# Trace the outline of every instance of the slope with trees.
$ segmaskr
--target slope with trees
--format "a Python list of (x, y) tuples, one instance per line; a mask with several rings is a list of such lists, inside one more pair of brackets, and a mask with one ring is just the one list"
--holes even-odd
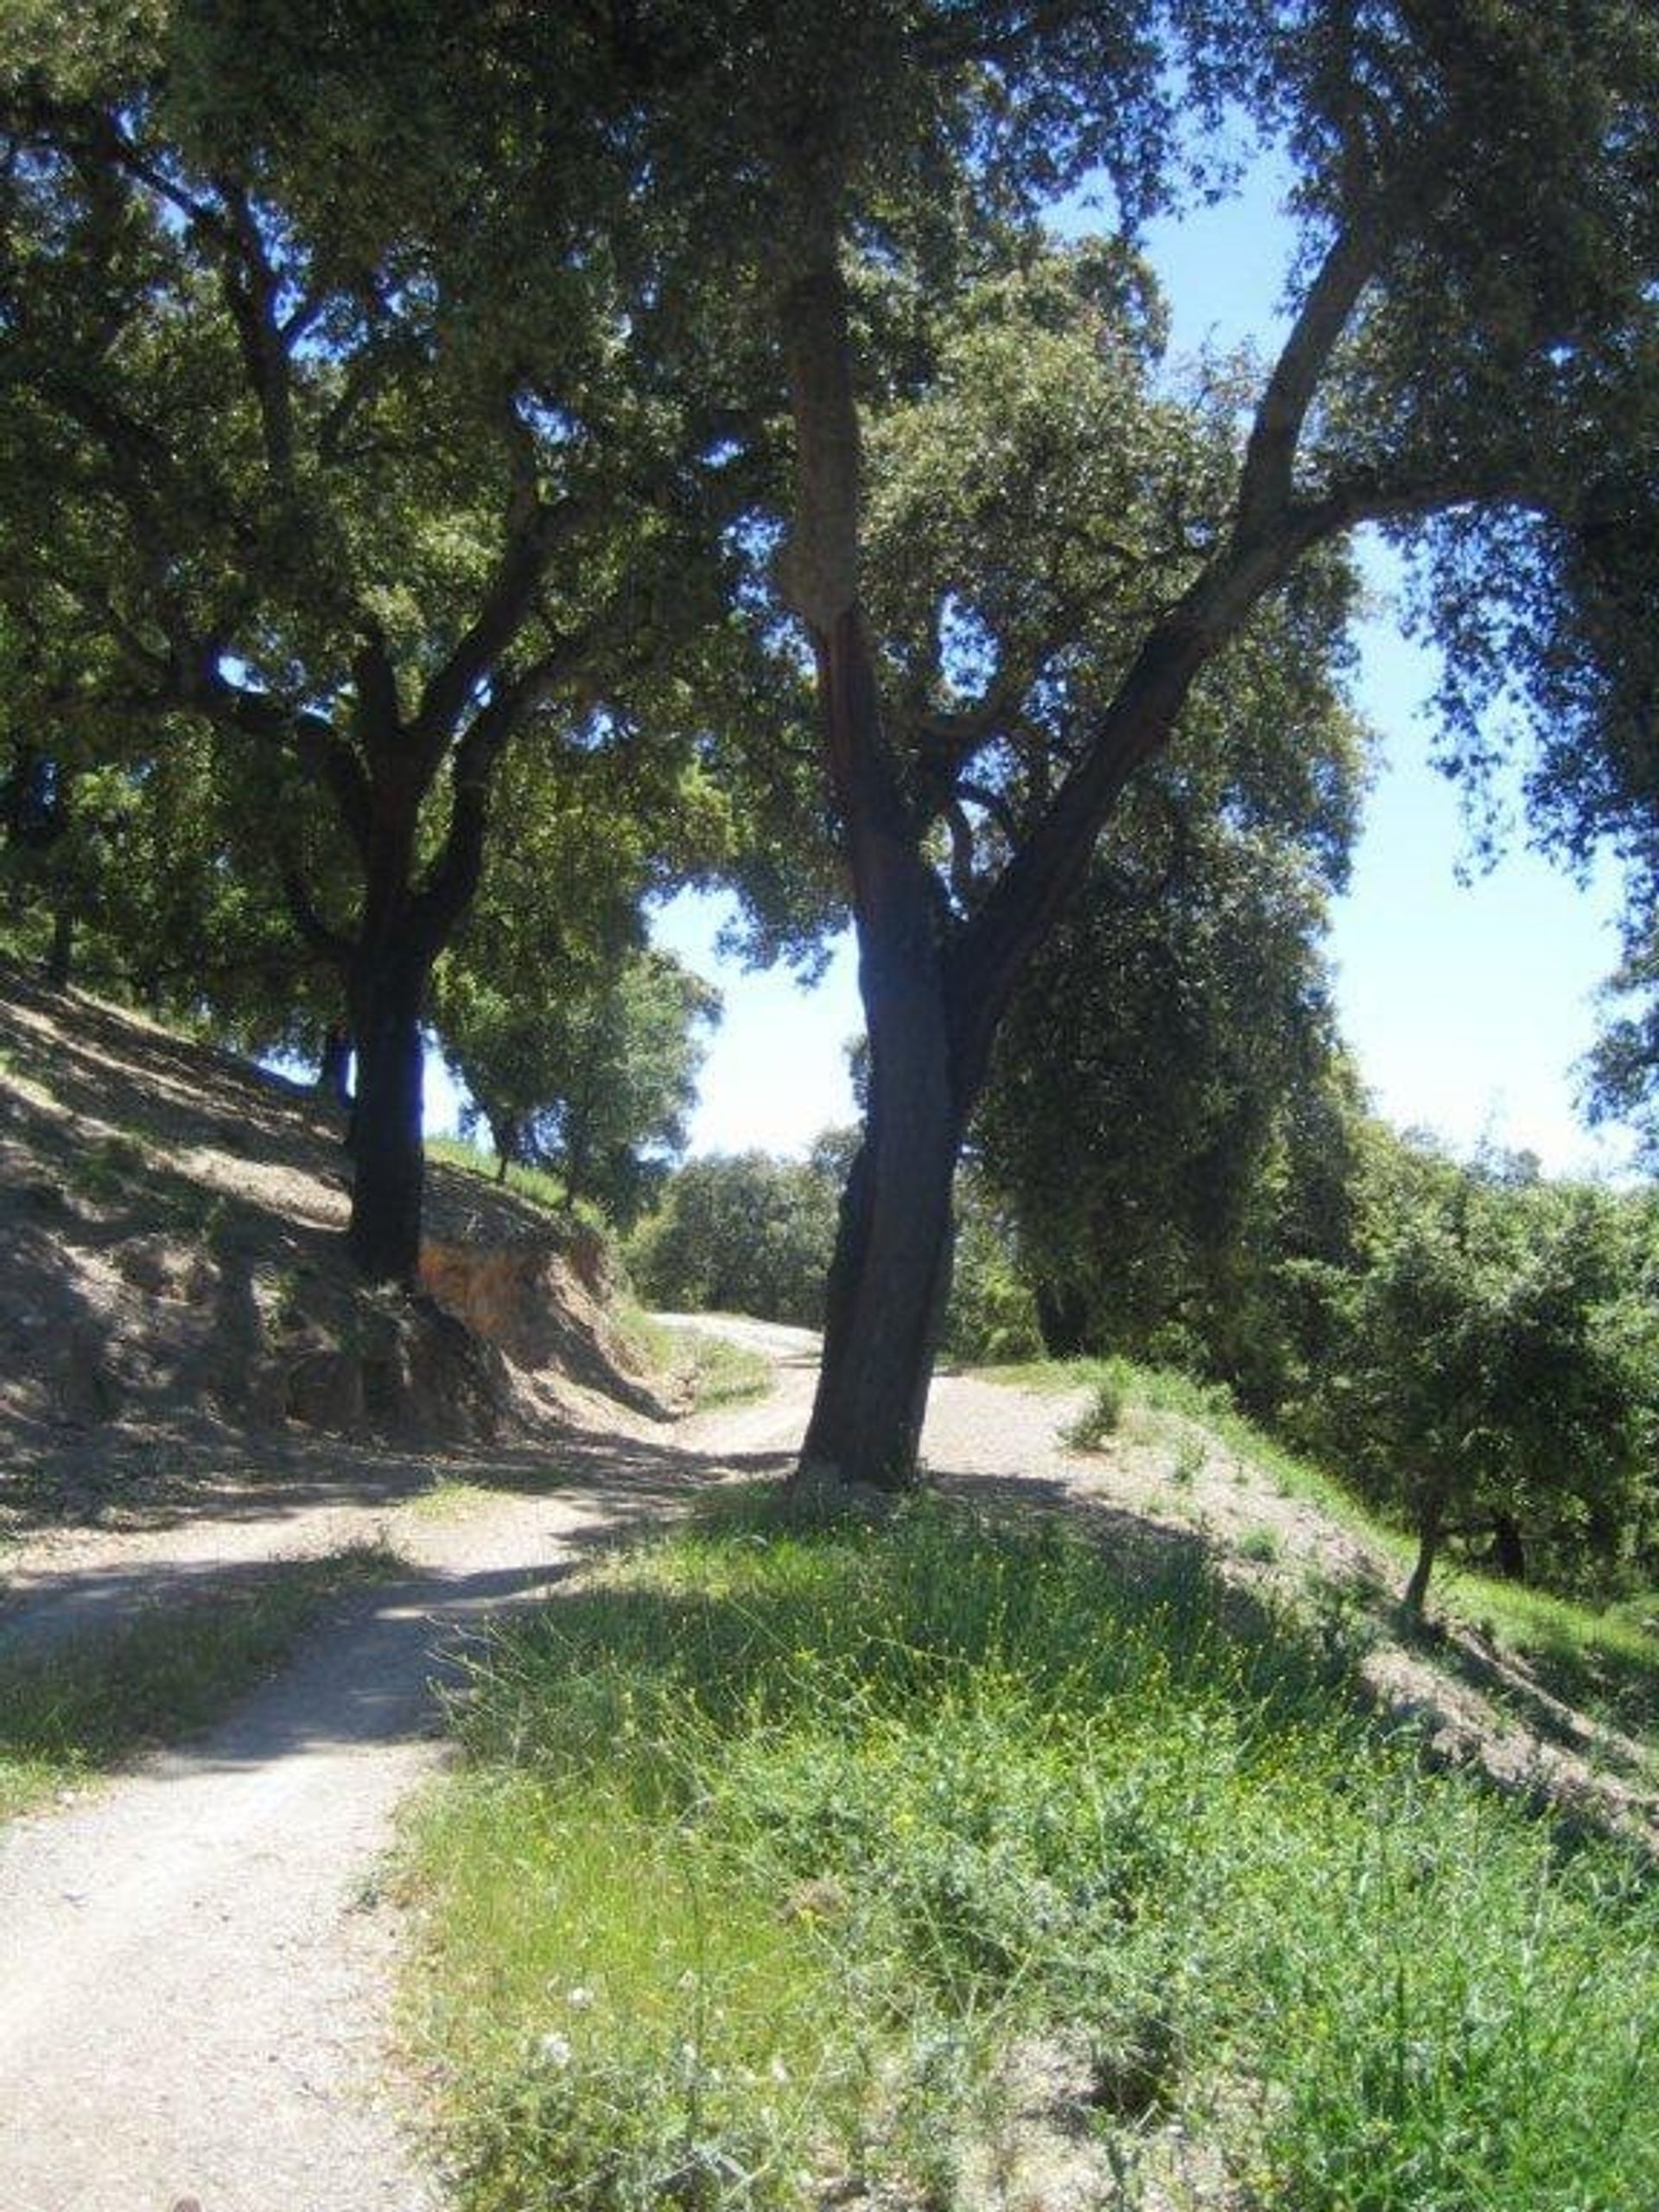
[[(141, 13), (34, 11), (4, 79), (5, 315), (0, 344), (7, 457), (3, 596), (22, 665), (8, 711), (101, 745), (115, 721), (138, 768), (180, 716), (234, 741), (295, 928), (335, 974), (359, 1066), (352, 1247), (370, 1275), (410, 1277), (419, 1240), (421, 1022), (431, 968), (477, 890), (493, 776), (511, 741), (585, 753), (608, 742), (607, 704), (659, 655), (665, 613), (717, 632), (720, 615), (697, 586), (718, 570), (719, 468), (653, 358), (656, 276), (627, 213), (633, 169), (610, 152), (603, 48), (572, 29), (545, 123), (557, 156), (512, 145), (506, 111), (467, 98), (466, 48), (453, 21), (410, 16), (390, 43), (368, 23), (180, 8)], [(334, 849), (324, 883), (306, 865), (317, 837)], [(59, 683), (67, 639), (79, 677)]]

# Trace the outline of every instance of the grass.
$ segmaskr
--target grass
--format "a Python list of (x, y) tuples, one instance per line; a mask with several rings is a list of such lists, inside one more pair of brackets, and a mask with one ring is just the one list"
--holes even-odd
[(283, 1661), (321, 1611), (344, 1594), (404, 1572), (402, 1562), (383, 1547), (359, 1544), (317, 1559), (276, 1562), (246, 1580), (174, 1608), (144, 1614), (119, 1632), (88, 1637), (38, 1656), (0, 1656), (0, 1818), (9, 1818), (96, 1775), (118, 1767), (147, 1748), (185, 1736), (213, 1720)]
[[(494, 1154), (458, 1137), (427, 1136), (423, 1144), (428, 1159), (497, 1183), (497, 1163)], [(514, 1163), (509, 1166), (504, 1186), (508, 1192), (524, 1198), (549, 1211), (566, 1214), (569, 1211), (564, 1185), (556, 1177), (543, 1170)]]
[[(1411, 1539), (1375, 1516), (1330, 1474), (1285, 1449), (1236, 1410), (1224, 1389), (1179, 1373), (1114, 1358), (1036, 1362), (983, 1370), (988, 1379), (1053, 1392), (1089, 1389), (1091, 1402), (1066, 1439), (1079, 1449), (1098, 1448), (1108, 1436), (1168, 1416), (1179, 1422), (1173, 1478), (1189, 1483), (1203, 1459), (1194, 1432), (1205, 1432), (1267, 1477), (1281, 1495), (1302, 1499), (1362, 1541), (1388, 1565), (1396, 1590), (1403, 1587), (1415, 1551)], [(1484, 1635), (1529, 1667), (1542, 1687), (1603, 1722), (1637, 1735), (1659, 1735), (1659, 1594), (1622, 1606), (1597, 1609), (1445, 1563), (1437, 1571), (1430, 1606), (1442, 1619)], [(1085, 1437), (1097, 1404), (1116, 1408), (1116, 1417), (1091, 1444)]]
[(622, 1316), (624, 1330), (638, 1343), (648, 1362), (688, 1399), (693, 1410), (701, 1411), (753, 1402), (768, 1395), (773, 1385), (772, 1365), (764, 1354), (738, 1344), (712, 1331), (670, 1325), (635, 1306)]
[(1444, 1577), (1438, 1600), (1442, 1611), (1521, 1656), (1544, 1688), (1601, 1721), (1637, 1737), (1659, 1738), (1659, 1633), (1646, 1622), (1659, 1616), (1659, 1596), (1599, 1611), (1522, 1586), (1452, 1571)]
[(926, 1501), (881, 1524), (787, 1522), (761, 1502), (726, 1494), (696, 1526), (609, 1561), (582, 1589), (495, 1631), (454, 1718), (469, 1764), (424, 1800), (409, 1842), (428, 1937), (416, 2004), (445, 2079), (446, 2148), (466, 2212), (643, 2212), (645, 2206), (779, 2208), (856, 2198), (895, 2206), (1041, 2200), (1030, 2157), (1093, 2159), (1089, 2202), (1244, 2205), (1262, 2212), (1648, 2212), (1659, 2196), (1659, 1896), (1611, 1847), (1573, 1846), (1465, 1780), (1424, 1772), (1412, 1743), (1362, 1719), (1344, 1694), (1351, 1655), (1182, 1568), (1128, 1571), (1052, 1522), (995, 1523)]

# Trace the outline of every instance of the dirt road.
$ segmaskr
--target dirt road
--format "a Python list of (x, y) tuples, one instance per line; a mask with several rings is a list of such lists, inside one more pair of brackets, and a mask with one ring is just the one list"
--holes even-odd
[[(774, 1393), (651, 1435), (584, 1434), (465, 1472), (495, 1485), (446, 1517), (381, 1497), (372, 1511), (413, 1567), (406, 1582), (372, 1591), (314, 1637), (302, 1660), (212, 1733), (80, 1802), (0, 1830), (0, 2212), (437, 2212), (444, 2196), (405, 2123), (418, 2100), (390, 2070), (392, 1971), (408, 1931), (377, 1885), (400, 1802), (441, 1756), (432, 1679), (479, 1621), (554, 1584), (594, 1537), (677, 1510), (702, 1487), (731, 1473), (782, 1472), (805, 1425), (817, 1349), (805, 1332), (738, 1321), (719, 1325), (774, 1362)], [(1056, 1441), (1074, 1403), (944, 1375), (934, 1383), (924, 1450), (931, 1474), (958, 1494), (1067, 1499), (1122, 1543), (1225, 1547), (1229, 1522), (1270, 1527), (1291, 1554), (1324, 1560), (1302, 1506), (1221, 1451), (1172, 1491), (1167, 1446), (1084, 1464)], [(54, 1616), (73, 1626), (212, 1575), (216, 1541), (231, 1566), (258, 1550), (245, 1501), (235, 1520), (79, 1545), (17, 1580), (32, 1635), (50, 1638)], [(360, 1533), (334, 1490), (314, 1525), (289, 1494), (265, 1534), (270, 1554)], [(1468, 1720), (1489, 1766), (1507, 1737), (1489, 1714)], [(1516, 1737), (1515, 1754), (1536, 1776), (1545, 1748)], [(1415, 1674), (1403, 1682), (1419, 1712), (1427, 1692)]]
[[(442, 1519), (395, 1507), (378, 1517), (416, 1573), (357, 1602), (315, 1640), (301, 1662), (211, 1734), (81, 1802), (0, 1832), (0, 2207), (6, 2212), (165, 2212), (192, 2201), (205, 2212), (414, 2212), (442, 2201), (397, 2120), (397, 2097), (386, 2081), (391, 1961), (400, 1931), (375, 1886), (398, 1802), (439, 1756), (431, 1683), (447, 1650), (487, 1612), (546, 1587), (596, 1534), (671, 1509), (721, 1470), (722, 1452), (743, 1460), (785, 1446), (798, 1427), (810, 1367), (785, 1376), (778, 1397), (662, 1440), (589, 1437), (562, 1448), (570, 1486), (550, 1497), (493, 1496)], [(212, 1546), (199, 1522), (167, 1541), (148, 1535), (125, 1567), (110, 1547), (28, 1578), (30, 1623), (99, 1612), (86, 1595), (118, 1580), (155, 1596), (174, 1572), (212, 1574)], [(224, 1532), (226, 1558), (242, 1561), (251, 1549), (246, 1513)], [(292, 1505), (269, 1531), (271, 1551), (295, 1547)]]
[[(400, 2119), (400, 2094), (387, 2075), (392, 1963), (403, 1931), (376, 1886), (399, 1802), (440, 1755), (431, 1681), (458, 1639), (492, 1611), (549, 1586), (594, 1535), (669, 1511), (724, 1473), (781, 1470), (802, 1433), (814, 1376), (817, 1343), (804, 1332), (733, 1322), (728, 1332), (773, 1359), (778, 1387), (766, 1400), (690, 1420), (664, 1437), (585, 1436), (551, 1447), (561, 1487), (543, 1495), (489, 1494), (448, 1518), (378, 1501), (373, 1520), (417, 1566), (407, 1582), (372, 1591), (315, 1638), (302, 1660), (212, 1733), (79, 1803), (14, 1823), (0, 1842), (0, 2212), (417, 2212), (443, 2199)], [(216, 1554), (241, 1563), (263, 1548), (245, 1510), (218, 1533), (202, 1523), (74, 1548), (18, 1580), (33, 1636), (105, 1616), (109, 1590), (139, 1602), (212, 1575)], [(938, 1386), (928, 1442), (959, 1470), (1039, 1464), (1052, 1447), (1053, 1402), (1027, 1412), (1010, 1395), (947, 1381)], [(309, 1548), (306, 1516), (289, 1497), (265, 1535), (270, 1553)], [(334, 1498), (309, 1535), (365, 1534)], [(523, 1458), (497, 1471), (506, 1484), (548, 1481)]]

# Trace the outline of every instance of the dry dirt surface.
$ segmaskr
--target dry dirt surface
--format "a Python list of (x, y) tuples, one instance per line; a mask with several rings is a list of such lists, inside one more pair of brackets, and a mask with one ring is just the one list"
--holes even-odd
[[(547, 1451), (438, 1462), (477, 1488), (441, 1515), (396, 1497), (194, 1514), (157, 1526), (26, 1548), (14, 1580), (28, 1592), (0, 1621), (36, 1645), (302, 1545), (313, 1549), (372, 1525), (414, 1562), (408, 1580), (362, 1595), (315, 1635), (299, 1662), (206, 1737), (86, 1797), (16, 1822), (0, 1836), (0, 1925), (6, 1932), (0, 2013), (0, 2208), (22, 2212), (360, 2212), (438, 2207), (443, 2193), (409, 2124), (418, 2099), (392, 2059), (392, 1967), (408, 1931), (378, 1885), (399, 1802), (442, 1755), (435, 1687), (479, 1620), (554, 1586), (589, 1541), (674, 1511), (712, 1480), (786, 1471), (804, 1427), (816, 1368), (817, 1341), (802, 1332), (735, 1321), (722, 1325), (774, 1362), (777, 1385), (767, 1398), (644, 1434), (624, 1428), (563, 1436)], [(969, 1383), (942, 1382), (929, 1440), (965, 1476), (1055, 1466), (1053, 1405)]]
[[(480, 1619), (553, 1586), (588, 1544), (642, 1517), (668, 1515), (728, 1467), (772, 1466), (801, 1417), (805, 1374), (763, 1408), (647, 1437), (620, 1431), (558, 1440), (539, 1468), (528, 1455), (452, 1465), (476, 1490), (435, 1514), (410, 1503), (377, 1509), (378, 1524), (413, 1566), (408, 1578), (358, 1599), (315, 1635), (299, 1662), (207, 1736), (77, 1802), (16, 1822), (0, 1835), (0, 2208), (14, 2212), (361, 2212), (435, 2207), (443, 2197), (402, 2116), (414, 2101), (391, 2062), (392, 1967), (405, 1931), (378, 1887), (398, 1802), (441, 1755), (435, 1687)], [(29, 1605), (31, 1641), (99, 1614), (111, 1581), (142, 1588), (147, 1603), (289, 1544), (287, 1518), (233, 1519), (107, 1538), (97, 1560), (33, 1566)], [(320, 1509), (336, 1534), (346, 1509)]]

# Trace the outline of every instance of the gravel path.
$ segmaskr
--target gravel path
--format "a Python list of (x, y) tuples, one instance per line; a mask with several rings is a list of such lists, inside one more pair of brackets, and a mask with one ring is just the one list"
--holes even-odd
[[(426, 2212), (442, 2198), (399, 2123), (387, 2063), (392, 1967), (403, 1930), (375, 1885), (398, 1802), (440, 1756), (431, 1683), (448, 1649), (487, 1613), (546, 1589), (588, 1542), (639, 1517), (664, 1514), (720, 1471), (728, 1439), (740, 1460), (787, 1443), (798, 1382), (767, 1404), (760, 1443), (748, 1408), (663, 1440), (588, 1436), (553, 1447), (571, 1485), (556, 1496), (489, 1496), (442, 1517), (382, 1507), (378, 1521), (416, 1569), (409, 1580), (368, 1592), (313, 1639), (302, 1660), (207, 1737), (73, 1806), (12, 1823), (0, 1840), (0, 2212)], [(212, 1567), (213, 1546), (200, 1524), (179, 1530), (175, 1559), (154, 1535), (136, 1544), (132, 1583), (152, 1592)], [(87, 1617), (84, 1571), (28, 1577), (31, 1642), (49, 1622)], [(245, 1561), (255, 1548), (245, 1522), (223, 1532), (225, 1557)], [(267, 1553), (290, 1549), (296, 1534), (291, 1512), (268, 1525)], [(120, 1575), (119, 1558), (105, 1546), (92, 1573), (99, 1589)]]
[[(278, 1510), (82, 1542), (16, 1561), (0, 1642), (42, 1643), (212, 1580), (216, 1573), (384, 1529), (415, 1567), (410, 1580), (364, 1594), (314, 1637), (302, 1660), (202, 1739), (73, 1804), (15, 1822), (0, 1834), (0, 2212), (429, 2212), (442, 2196), (402, 2125), (388, 2058), (392, 1968), (404, 1930), (375, 1883), (400, 1802), (440, 1756), (432, 1682), (455, 1643), (487, 1613), (546, 1589), (589, 1541), (639, 1517), (667, 1514), (704, 1484), (728, 1472), (781, 1471), (802, 1435), (816, 1370), (817, 1340), (804, 1332), (734, 1320), (718, 1325), (774, 1361), (779, 1384), (766, 1400), (690, 1419), (668, 1438), (587, 1436), (560, 1440), (543, 1464), (469, 1462), (459, 1472), (543, 1493), (489, 1492), (441, 1517), (385, 1493), (356, 1505), (284, 1496)], [(1051, 1456), (1055, 1405), (945, 1377), (936, 1388), (927, 1449), (957, 1474), (1043, 1467)]]

